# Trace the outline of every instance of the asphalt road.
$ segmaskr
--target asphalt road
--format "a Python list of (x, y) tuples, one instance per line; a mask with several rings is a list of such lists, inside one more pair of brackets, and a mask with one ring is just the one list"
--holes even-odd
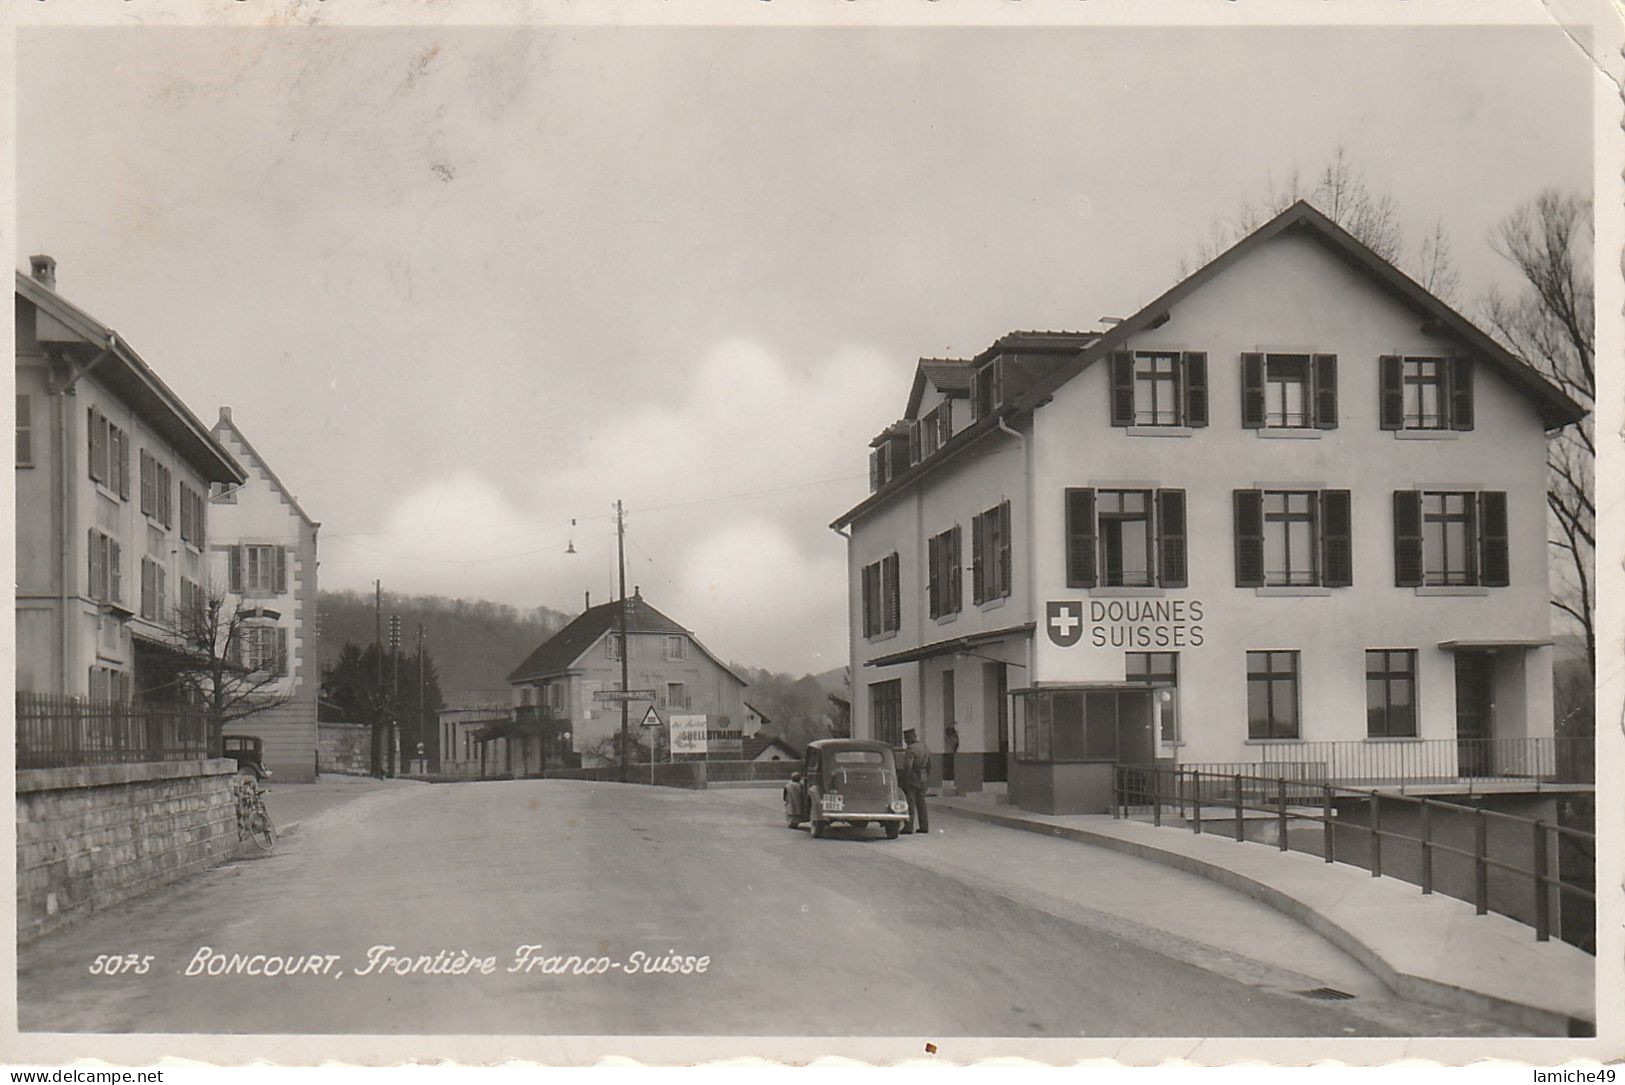
[[(939, 835), (888, 841), (875, 831), (818, 841), (783, 826), (775, 791), (692, 792), (567, 781), (515, 781), (377, 790), (312, 819), (268, 857), (240, 859), (190, 881), (100, 914), (21, 950), (18, 981), (20, 1028), (53, 1032), (637, 1035), (1210, 1036), (1415, 1035), (1419, 1021), (1447, 1033), (1462, 1025), (1371, 999), (1324, 1003), (1289, 992), (1296, 977), (1174, 940), (1160, 953), (1155, 940), (1067, 899), (1059, 865), (1095, 849), (937, 814)], [(1247, 915), (1222, 911), (1259, 905), (1191, 878), (1166, 905), (1244, 924)], [(91, 975), (98, 955), (151, 956), (145, 974)], [(297, 975), (208, 974), (234, 957), (247, 969), (295, 968)], [(582, 958), (597, 974), (551, 974), (554, 956)], [(1131, 886), (1134, 860), (1113, 856), (1113, 880)], [(1050, 876), (1049, 889), (1019, 875), (1018, 867)], [(664, 958), (678, 958), (675, 973), (644, 970)], [(489, 971), (456, 972), (456, 965), (490, 959)], [(406, 965), (368, 961), (377, 946)], [(541, 964), (514, 967), (524, 953)]]

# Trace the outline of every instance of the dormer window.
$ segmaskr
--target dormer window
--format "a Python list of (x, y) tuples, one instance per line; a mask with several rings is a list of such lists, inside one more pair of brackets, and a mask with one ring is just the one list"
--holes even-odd
[(900, 423), (875, 439), (870, 457), (870, 488), (873, 493), (907, 470), (911, 464), (911, 429)]
[(976, 370), (972, 385), (972, 419), (978, 420), (994, 412), (1002, 404), (1003, 394), (1002, 358), (994, 358)]
[(946, 444), (952, 434), (951, 423), (951, 403), (946, 400), (913, 424), (914, 430), (913, 448), (915, 452), (914, 462), (918, 462), (933, 454)]

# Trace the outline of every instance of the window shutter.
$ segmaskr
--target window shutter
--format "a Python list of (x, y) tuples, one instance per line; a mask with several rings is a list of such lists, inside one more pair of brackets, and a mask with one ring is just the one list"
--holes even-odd
[(160, 470), (161, 489), (160, 498), (161, 520), (166, 528), (172, 526), (172, 507), (173, 481), (171, 471), (167, 466), (162, 466)]
[(863, 633), (865, 637), (873, 637), (878, 631), (877, 612), (878, 602), (878, 564), (863, 567), (861, 578), (861, 585), (863, 620)]
[(1233, 492), (1236, 583), (1237, 587), (1261, 587), (1264, 582), (1264, 551), (1262, 501), (1261, 490), (1239, 489)]
[(949, 546), (949, 601), (948, 612), (958, 613), (962, 605), (962, 559), (961, 528), (956, 524), (951, 531)]
[(280, 677), (286, 676), (289, 672), (288, 645), (288, 628), (279, 626), (276, 630), (275, 667), (275, 674)]
[(93, 480), (98, 479), (97, 468), (97, 454), (98, 438), (97, 419), (98, 415), (96, 410), (93, 406), (87, 410), (87, 470), (89, 477)]
[(1336, 429), (1338, 424), (1337, 374), (1337, 356), (1332, 354), (1315, 354), (1313, 358), (1312, 384), (1314, 396), (1314, 427), (1320, 429)]
[(1134, 421), (1133, 357), (1130, 351), (1122, 350), (1111, 353), (1111, 394), (1110, 403), (1111, 425), (1121, 427), (1131, 426)]
[(275, 555), (275, 573), (274, 590), (276, 594), (285, 594), (288, 589), (287, 550), (283, 547), (276, 547), (274, 551)]
[(1449, 374), (1450, 410), (1449, 426), (1453, 430), (1472, 430), (1474, 426), (1473, 361), (1468, 357), (1455, 357), (1449, 360), (1448, 369)]
[(139, 458), (140, 488), (140, 509), (143, 515), (149, 514), (152, 510), (152, 489), (151, 462), (146, 450), (141, 450)]
[(1401, 587), (1421, 586), (1423, 579), (1423, 560), (1421, 498), (1421, 492), (1401, 490), (1393, 493), (1395, 585)]
[(155, 563), (154, 567), (155, 583), (154, 620), (161, 621), (166, 621), (168, 616), (167, 611), (167, 569), (162, 565)]
[(1352, 539), (1351, 494), (1346, 490), (1327, 490), (1320, 493), (1320, 519), (1322, 554), (1322, 584), (1327, 587), (1344, 587), (1352, 585)]
[(122, 558), (120, 544), (115, 540), (104, 536), (107, 548), (105, 563), (109, 598), (116, 602), (122, 602)]
[(230, 662), (239, 667), (243, 665), (243, 640), (247, 631), (245, 627), (234, 623), (234, 627), (227, 630), (227, 657)]
[(92, 599), (102, 599), (106, 590), (98, 580), (98, 564), (99, 533), (92, 528), (87, 534), (87, 581), (88, 593)]
[(900, 628), (900, 606), (899, 557), (895, 553), (883, 559), (881, 568), (882, 574), (882, 592), (884, 599), (884, 631), (892, 631)]
[(1262, 353), (1242, 353), (1241, 358), (1242, 394), (1242, 427), (1250, 429), (1263, 428), (1265, 419), (1264, 359)]
[(986, 600), (985, 579), (986, 546), (985, 531), (985, 514), (978, 514), (973, 517), (973, 552), (972, 561), (973, 583), (973, 600), (975, 604), (981, 604)]
[(1187, 556), (1185, 491), (1178, 489), (1157, 490), (1158, 572), (1158, 584), (1163, 587), (1185, 587), (1187, 583)]
[(869, 482), (871, 492), (877, 491), (881, 485), (880, 464), (880, 451), (876, 449), (871, 451), (869, 459)]
[(1379, 360), (1380, 402), (1380, 428), (1386, 430), (1398, 430), (1403, 428), (1403, 404), (1402, 359), (1398, 356), (1382, 356)]
[(130, 438), (128, 432), (120, 430), (118, 434), (115, 476), (117, 480), (117, 488), (121, 499), (127, 500), (130, 493), (130, 471), (129, 458)]
[(1097, 569), (1095, 523), (1095, 491), (1091, 488), (1070, 488), (1065, 491), (1066, 548), (1067, 587), (1090, 588), (1096, 587)]
[(1013, 576), (1012, 565), (1011, 504), (1007, 501), (999, 505), (998, 514), (999, 547), (998, 554), (998, 569), (999, 581), (996, 593), (999, 597), (1011, 595)]
[(195, 494), (196, 510), (194, 524), (196, 536), (196, 545), (202, 550), (206, 545), (206, 522), (208, 503), (202, 490)]
[(934, 619), (942, 615), (941, 596), (943, 582), (944, 546), (946, 540), (944, 536), (933, 536), (928, 541), (928, 560), (927, 565), (928, 581), (927, 588), (929, 616)]
[(241, 594), (243, 590), (243, 547), (239, 545), (232, 545), (228, 552), (228, 580), (229, 590), (234, 593)]
[(154, 567), (149, 559), (141, 559), (141, 580), (140, 613), (143, 618), (153, 618), (154, 576)]
[(1204, 427), (1208, 425), (1207, 356), (1205, 352), (1184, 352), (1183, 359), (1185, 402), (1184, 424), (1190, 427)]
[(1508, 518), (1506, 493), (1499, 490), (1479, 493), (1480, 565), (1480, 585), (1499, 587), (1509, 586), (1510, 576), (1508, 545)]
[(938, 434), (937, 441), (939, 449), (951, 439), (952, 409), (950, 402), (944, 402), (937, 410), (937, 420)]

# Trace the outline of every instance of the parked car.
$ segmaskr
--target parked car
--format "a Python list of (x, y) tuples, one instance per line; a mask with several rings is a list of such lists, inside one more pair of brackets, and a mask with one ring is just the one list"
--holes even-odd
[(852, 739), (827, 739), (813, 742), (806, 748), (802, 770), (793, 774), (783, 790), (784, 812), (787, 826), (793, 829), (808, 821), (813, 838), (823, 838), (832, 824), (843, 823), (859, 830), (873, 824), (882, 826), (888, 838), (895, 839), (908, 821), (908, 805), (899, 785), (893, 748), (882, 742)]
[(223, 756), (236, 760), (239, 772), (251, 773), (256, 780), (263, 780), (272, 776), (272, 771), (263, 764), (263, 740), (257, 736), (232, 735), (224, 737)]

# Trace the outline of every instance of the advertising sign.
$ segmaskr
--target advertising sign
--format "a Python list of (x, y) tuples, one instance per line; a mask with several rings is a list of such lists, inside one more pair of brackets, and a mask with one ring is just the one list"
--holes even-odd
[(672, 755), (685, 754), (705, 754), (707, 750), (707, 734), (706, 717), (702, 715), (673, 715), (670, 720), (671, 742), (670, 747)]
[(744, 750), (743, 733), (737, 730), (710, 730), (707, 737), (708, 747), (708, 755), (716, 759), (738, 759), (743, 757)]

